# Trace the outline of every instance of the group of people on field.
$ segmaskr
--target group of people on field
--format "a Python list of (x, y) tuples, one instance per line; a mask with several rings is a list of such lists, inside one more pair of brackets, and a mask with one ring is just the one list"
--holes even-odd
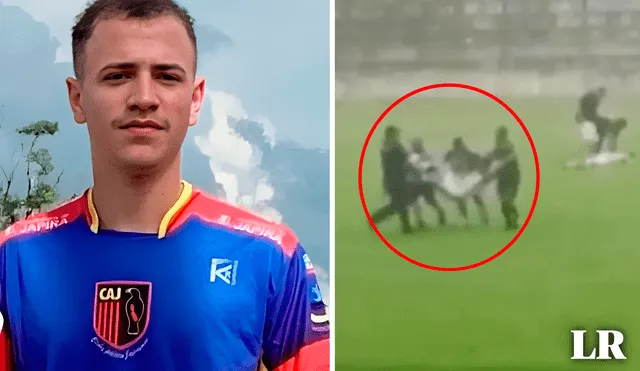
[[(500, 126), (496, 131), (494, 148), (484, 156), (470, 150), (461, 137), (454, 138), (452, 147), (444, 156), (444, 160), (438, 163), (431, 154), (427, 152), (421, 139), (414, 139), (411, 143), (409, 150), (405, 149), (400, 137), (400, 129), (394, 126), (388, 126), (385, 131), (385, 137), (381, 152), (383, 180), (383, 188), (390, 201), (372, 214), (372, 223), (377, 224), (395, 215), (399, 216), (403, 233), (411, 233), (417, 228), (422, 229), (427, 227), (422, 214), (422, 204), (425, 203), (435, 209), (440, 227), (447, 225), (446, 213), (436, 196), (442, 195), (456, 203), (459, 212), (468, 225), (469, 219), (467, 203), (470, 198), (477, 207), (482, 223), (489, 225), (489, 214), (481, 192), (492, 180), (497, 179), (497, 191), (500, 201), (506, 230), (518, 229), (519, 214), (515, 204), (521, 178), (518, 160), (508, 134), (506, 127)], [(410, 222), (410, 211), (413, 211), (415, 223)]]

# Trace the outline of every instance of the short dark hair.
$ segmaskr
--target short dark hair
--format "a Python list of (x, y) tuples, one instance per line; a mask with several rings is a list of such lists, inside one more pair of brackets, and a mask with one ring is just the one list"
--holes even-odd
[(389, 125), (385, 130), (385, 135), (386, 137), (390, 137), (397, 136), (398, 135), (400, 131), (399, 128), (393, 125)]
[(87, 42), (91, 36), (98, 21), (113, 18), (124, 15), (126, 19), (132, 18), (145, 19), (150, 19), (165, 15), (172, 15), (177, 17), (182, 22), (193, 45), (195, 53), (197, 66), (197, 46), (196, 37), (193, 25), (195, 20), (189, 15), (187, 10), (179, 5), (173, 0), (96, 0), (88, 4), (86, 9), (76, 17), (76, 23), (72, 29), (72, 47), (74, 71), (78, 78), (82, 78), (82, 70), (84, 66), (85, 49)]

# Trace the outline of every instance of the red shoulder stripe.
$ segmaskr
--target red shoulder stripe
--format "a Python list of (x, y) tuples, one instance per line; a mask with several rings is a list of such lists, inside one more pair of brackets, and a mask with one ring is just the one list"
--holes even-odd
[(209, 195), (194, 187), (191, 201), (179, 216), (175, 219), (170, 227), (170, 230), (175, 230), (185, 223), (189, 218), (195, 216), (207, 223), (214, 225), (222, 226), (229, 229), (245, 232), (258, 237), (265, 237), (274, 241), (284, 252), (288, 256), (293, 255), (298, 243), (298, 238), (286, 225), (274, 222), (252, 211), (237, 205), (232, 204), (225, 200)]
[(84, 215), (85, 215), (86, 196), (84, 195), (71, 200), (61, 205), (50, 211), (45, 212), (33, 215), (28, 218), (19, 221), (10, 226), (4, 231), (0, 233), (0, 245), (4, 244), (8, 240), (17, 236), (28, 234), (46, 233), (71, 222)]

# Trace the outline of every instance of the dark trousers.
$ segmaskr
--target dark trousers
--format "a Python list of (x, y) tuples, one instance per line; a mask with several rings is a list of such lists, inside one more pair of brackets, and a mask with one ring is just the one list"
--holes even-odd
[[(434, 183), (424, 182), (426, 183), (421, 183), (415, 186), (414, 192), (415, 194), (414, 201), (421, 198), (430, 206), (436, 211), (438, 217), (438, 221), (440, 226), (444, 226), (446, 223), (446, 215), (443, 207), (439, 203), (436, 198), (436, 189)], [(425, 224), (421, 217), (422, 216), (418, 216), (418, 223), (423, 225)]]
[(595, 124), (599, 138), (596, 147), (596, 154), (602, 151), (606, 139), (610, 139), (611, 151), (616, 151), (618, 138), (622, 130), (627, 127), (627, 120), (623, 118), (613, 120), (602, 116), (596, 115), (596, 116), (585, 118)]
[(501, 211), (505, 219), (505, 224), (507, 229), (513, 229), (517, 228), (518, 224), (519, 213), (515, 205), (515, 200), (518, 194), (520, 182), (520, 176), (519, 172), (507, 172), (507, 173), (499, 175), (497, 181), (497, 192), (501, 202)]
[(608, 136), (610, 140), (610, 146), (609, 150), (613, 151), (613, 152), (617, 151), (617, 144), (620, 133), (623, 129), (627, 127), (627, 119), (622, 118), (611, 121), (610, 123)]
[[(488, 225), (489, 221), (489, 214), (486, 206), (483, 199), (480, 195), (475, 195), (471, 197), (479, 212), (481, 220), (484, 225)], [(461, 199), (457, 201), (458, 210), (463, 217), (468, 223), (468, 208), (466, 199)]]
[(397, 214), (400, 219), (402, 230), (405, 233), (409, 233), (412, 229), (409, 221), (408, 208), (414, 198), (410, 188), (406, 183), (395, 187), (391, 187), (387, 188), (387, 193), (390, 198), (390, 200), (388, 204), (377, 210), (371, 215), (373, 221), (376, 225), (384, 221)]

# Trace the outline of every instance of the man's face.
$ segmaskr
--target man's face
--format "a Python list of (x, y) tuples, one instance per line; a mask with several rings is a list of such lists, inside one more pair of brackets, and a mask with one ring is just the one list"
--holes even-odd
[(396, 130), (389, 130), (386, 134), (386, 139), (390, 142), (395, 142), (399, 140), (399, 132)]
[(147, 20), (116, 18), (99, 21), (86, 45), (82, 81), (69, 78), (67, 82), (70, 101), (76, 123), (87, 122), (94, 166), (99, 166), (107, 162), (126, 168), (148, 168), (172, 161), (178, 156), (188, 128), (196, 123), (203, 98), (204, 82), (202, 78), (195, 78), (195, 52), (184, 26), (177, 17), (163, 16)]

